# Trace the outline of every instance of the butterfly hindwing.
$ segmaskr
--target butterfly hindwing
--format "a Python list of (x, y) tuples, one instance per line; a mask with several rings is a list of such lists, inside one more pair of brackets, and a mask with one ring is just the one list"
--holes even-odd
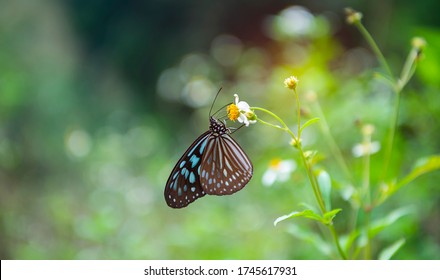
[(179, 160), (173, 169), (167, 181), (164, 193), (165, 199), (168, 205), (173, 208), (181, 208), (186, 206), (195, 200), (205, 195), (205, 192), (201, 186), (199, 173), (202, 162), (202, 156), (207, 143), (208, 138), (211, 132), (207, 131), (194, 141), (192, 145), (190, 146)]
[(220, 135), (211, 135), (208, 137), (205, 150), (202, 156), (202, 163), (200, 169), (200, 183), (205, 193), (212, 195), (227, 195), (232, 194), (242, 189), (251, 179), (253, 172), (253, 166), (247, 155), (229, 134), (225, 133)]

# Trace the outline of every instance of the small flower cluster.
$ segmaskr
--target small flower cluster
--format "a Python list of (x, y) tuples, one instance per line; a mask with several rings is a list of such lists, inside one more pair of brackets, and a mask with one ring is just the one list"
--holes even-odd
[(296, 90), (297, 85), (299, 81), (296, 76), (291, 76), (287, 78), (284, 81), (284, 83), (285, 87), (293, 90)]
[(235, 99), (233, 103), (228, 106), (227, 105), (227, 110), (228, 118), (233, 121), (237, 120), (241, 123), (243, 123), (247, 126), (249, 126), (249, 124), (253, 124), (256, 123), (256, 114), (251, 110), (249, 105), (247, 102), (243, 101), (239, 101), (239, 98), (237, 94), (233, 94)]

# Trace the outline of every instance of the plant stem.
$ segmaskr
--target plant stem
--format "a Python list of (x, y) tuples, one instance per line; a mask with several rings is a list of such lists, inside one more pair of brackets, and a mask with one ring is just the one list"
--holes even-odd
[[(370, 177), (370, 153), (369, 151), (364, 154), (363, 160), (363, 181), (362, 185), (365, 198), (364, 208), (366, 215), (366, 220), (365, 225), (367, 236), (367, 243), (365, 253), (365, 259), (371, 259), (371, 235), (369, 234), (370, 230), (371, 202)], [(371, 133), (364, 133), (364, 137), (363, 144), (366, 147), (371, 147)]]
[[(294, 90), (297, 106), (297, 117), (298, 129), (297, 127), (298, 133), (298, 141), (301, 141), (301, 123), (300, 119), (301, 115), (300, 108), (300, 103), (299, 96), (295, 88)], [(300, 144), (299, 142), (298, 144)]]
[(361, 22), (362, 21), (358, 21), (354, 24), (359, 30), (364, 37), (367, 42), (370, 46), (377, 57), (379, 61), (382, 66), (386, 71), (390, 78), (394, 81), (395, 79), (391, 70), (388, 64), (378, 46), (373, 38), (366, 28), (365, 28)]
[(332, 234), (335, 244), (340, 255), (342, 259), (347, 260), (347, 257), (344, 251), (343, 251), (339, 241), (339, 238), (335, 229), (333, 225), (329, 225), (329, 228)]
[(303, 152), (301, 143), (298, 144), (298, 149), (305, 168), (306, 168), (307, 174), (313, 190), (314, 194), (319, 206), (322, 213), (323, 215), (327, 212), (324, 201), (322, 197), (322, 194), (314, 176), (313, 171)]
[(371, 242), (372, 240), (370, 232), (370, 225), (371, 213), (370, 211), (366, 211), (366, 216), (365, 227), (367, 238), (367, 243), (365, 249), (365, 259), (370, 260), (371, 258)]
[(418, 49), (414, 47), (413, 47), (409, 53), (407, 57), (404, 65), (402, 69), (401, 75), (399, 79), (399, 82), (397, 86), (397, 91), (401, 91), (410, 79), (414, 73), (414, 71), (416, 67), (416, 62)]
[(329, 145), (332, 152), (341, 168), (350, 182), (354, 182), (351, 174), (345, 161), (341, 151), (335, 141), (331, 133), (330, 134), (330, 129), (325, 117), (321, 108), (318, 100), (315, 101), (315, 106), (314, 106), (321, 121), (321, 128), (323, 133), (326, 138), (327, 142)]
[(270, 111), (266, 109), (259, 107), (252, 107), (249, 109), (254, 110), (258, 110), (266, 113), (270, 115), (276, 119), (282, 126), (283, 127), (280, 127), (264, 121), (258, 118), (256, 119), (259, 121), (270, 126), (280, 129), (290, 134), (295, 141), (297, 140), (297, 137), (295, 135), (288, 127), (281, 118), (280, 119), (277, 115)]
[(389, 129), (390, 129), (386, 144), (384, 159), (384, 163), (382, 173), (382, 181), (385, 181), (386, 179), (391, 159), (394, 141), (396, 129), (397, 128), (398, 120), (400, 105), (400, 93), (401, 92), (396, 89), (395, 93), (395, 97), (393, 111), (392, 116), (390, 121), (390, 125)]
[[(263, 108), (257, 107), (251, 107), (251, 110), (258, 110), (266, 113), (270, 115), (280, 122), (282, 127), (272, 124), (257, 118), (258, 121), (262, 123), (289, 133), (292, 137), (298, 143), (298, 147), (299, 153), (305, 167), (311, 186), (320, 209), (323, 215), (327, 212), (323, 198), (319, 186), (313, 173), (312, 167), (306, 158), (303, 151), (299, 136), (297, 137), (288, 127), (280, 117), (270, 111)], [(332, 224), (326, 226), (328, 226), (332, 234), (335, 244), (340, 255), (342, 259), (347, 259), (345, 254), (340, 245), (339, 239), (337, 233)], [(298, 133), (300, 130), (300, 122), (298, 122)], [(297, 95), (298, 110), (299, 108), (299, 99)]]
[(387, 176), (392, 154), (392, 150), (397, 126), (400, 107), (400, 100), (401, 92), (405, 86), (411, 78), (415, 71), (417, 59), (417, 49), (413, 47), (409, 53), (406, 60), (401, 73), (400, 77), (398, 81), (394, 83), (393, 89), (395, 94), (394, 106), (390, 124), (390, 130), (387, 141), (385, 151), (384, 165), (383, 170), (382, 177), (382, 181), (385, 181)]

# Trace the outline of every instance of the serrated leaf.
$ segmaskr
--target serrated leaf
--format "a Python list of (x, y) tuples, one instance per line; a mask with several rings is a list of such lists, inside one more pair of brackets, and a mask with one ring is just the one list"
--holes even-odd
[(323, 219), (324, 217), (325, 224), (331, 224), (335, 216), (341, 211), (343, 210), (339, 208), (338, 209), (334, 209), (326, 213), (325, 212)]
[(322, 194), (325, 205), (327, 209), (331, 209), (331, 188), (332, 188), (331, 184), (331, 180), (330, 176), (326, 171), (322, 170), (321, 170), (317, 176), (317, 178), (318, 184)]
[(324, 221), (322, 217), (318, 214), (317, 214), (313, 211), (309, 209), (307, 209), (305, 210), (300, 212), (296, 211), (289, 213), (291, 214), (284, 215), (278, 218), (274, 221), (274, 226), (275, 226), (280, 222), (290, 218), (298, 217), (302, 217), (319, 221), (323, 223), (324, 223)]
[(379, 204), (383, 202), (401, 188), (414, 180), (418, 177), (424, 174), (440, 169), (440, 155), (434, 155), (425, 158), (419, 159), (414, 166), (411, 172), (406, 176), (399, 181), (395, 183), (390, 183), (382, 187), (382, 193), (378, 203)]
[(300, 131), (301, 132), (307, 127), (314, 123), (318, 122), (321, 119), (317, 118), (313, 118), (311, 119), (306, 122), (301, 126)]
[(402, 238), (400, 239), (391, 245), (385, 248), (379, 253), (378, 258), (380, 260), (388, 260), (405, 244), (405, 240), (406, 239)]

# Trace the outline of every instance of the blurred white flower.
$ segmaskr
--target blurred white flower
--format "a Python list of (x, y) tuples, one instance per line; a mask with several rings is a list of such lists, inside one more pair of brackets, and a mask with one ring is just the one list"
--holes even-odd
[(352, 148), (352, 152), (354, 156), (355, 157), (361, 157), (366, 155), (370, 155), (376, 153), (380, 150), (380, 143), (376, 141), (372, 141), (374, 142), (362, 143), (357, 144)]
[(268, 168), (263, 175), (262, 180), (263, 185), (267, 187), (273, 186), (272, 185), (276, 182), (284, 182), (288, 180), (290, 176), (291, 173), (296, 169), (297, 165), (295, 161), (293, 160), (286, 160), (274, 159), (270, 161), (269, 168)]

